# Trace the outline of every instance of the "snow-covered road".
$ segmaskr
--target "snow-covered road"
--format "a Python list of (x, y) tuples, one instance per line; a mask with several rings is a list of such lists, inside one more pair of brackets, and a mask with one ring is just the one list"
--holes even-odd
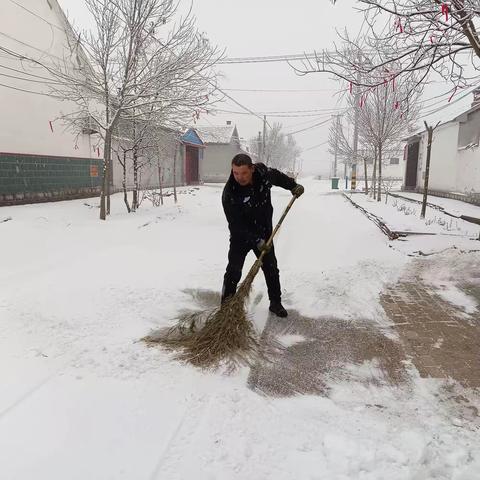
[[(215, 299), (221, 287), (228, 245), (228, 233), (221, 205), (221, 185), (209, 185), (198, 188), (183, 188), (177, 206), (169, 196), (164, 207), (154, 208), (144, 204), (137, 214), (126, 214), (120, 195), (114, 196), (112, 215), (106, 223), (98, 221), (97, 199), (1, 208), (0, 218), (13, 217), (0, 225), (0, 478), (9, 480), (122, 479), (260, 479), (474, 479), (480, 476), (480, 450), (477, 426), (465, 424), (440, 397), (441, 381), (418, 378), (412, 365), (406, 365), (412, 381), (403, 386), (376, 385), (361, 378), (375, 374), (376, 362), (344, 366), (355, 373), (358, 381), (334, 381), (327, 396), (301, 395), (279, 398), (260, 395), (247, 387), (248, 368), (229, 376), (201, 372), (171, 360), (166, 352), (145, 346), (139, 339), (154, 329), (170, 324), (181, 309), (202, 308), (202, 300)], [(367, 322), (379, 331), (390, 324), (380, 304), (379, 293), (408, 267), (410, 258), (397, 250), (378, 229), (340, 195), (329, 193), (327, 184), (310, 179), (305, 181), (306, 193), (295, 204), (275, 241), (286, 307), (306, 316)], [(263, 277), (254, 283), (252, 316), (260, 331), (269, 318)], [(275, 188), (274, 199), (276, 218), (290, 199), (290, 193)], [(251, 253), (246, 268), (254, 261)]]

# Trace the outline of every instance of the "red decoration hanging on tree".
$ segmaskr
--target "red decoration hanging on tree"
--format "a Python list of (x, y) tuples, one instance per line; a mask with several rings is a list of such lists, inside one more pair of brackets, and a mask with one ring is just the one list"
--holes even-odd
[(449, 8), (448, 4), (444, 3), (441, 6), (441, 13), (445, 15), (445, 21), (448, 21)]
[(398, 29), (400, 33), (403, 33), (404, 30), (401, 22), (401, 18), (400, 17), (396, 19), (395, 26), (397, 31)]
[(455, 94), (457, 90), (458, 87), (456, 86), (454, 89), (454, 90), (451, 96), (449, 97), (448, 102), (449, 104)]

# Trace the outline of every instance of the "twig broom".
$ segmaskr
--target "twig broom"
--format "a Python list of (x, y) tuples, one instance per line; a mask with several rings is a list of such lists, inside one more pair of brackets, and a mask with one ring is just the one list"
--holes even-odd
[(166, 329), (158, 334), (143, 338), (148, 344), (159, 344), (170, 350), (177, 351), (177, 358), (190, 363), (201, 368), (211, 369), (224, 365), (231, 369), (240, 364), (251, 364), (261, 354), (256, 332), (253, 323), (249, 320), (246, 309), (246, 303), (250, 294), (253, 281), (261, 267), (264, 256), (271, 246), (274, 238), (287, 214), (291, 208), (297, 197), (293, 196), (286, 208), (267, 242), (266, 247), (254, 263), (235, 294), (229, 298), (220, 306), (209, 312), (197, 312), (180, 319), (174, 327)]

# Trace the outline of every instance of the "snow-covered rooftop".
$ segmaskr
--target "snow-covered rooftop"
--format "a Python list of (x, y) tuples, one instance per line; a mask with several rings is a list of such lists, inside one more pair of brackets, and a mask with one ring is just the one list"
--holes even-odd
[(206, 126), (196, 127), (196, 130), (204, 143), (226, 144), (230, 143), (236, 129), (235, 125), (225, 125), (223, 126)]

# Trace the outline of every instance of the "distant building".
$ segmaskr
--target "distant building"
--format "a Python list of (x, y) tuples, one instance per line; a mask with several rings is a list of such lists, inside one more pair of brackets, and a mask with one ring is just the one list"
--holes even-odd
[[(468, 197), (476, 202), (480, 202), (480, 150), (479, 146), (480, 134), (480, 89), (475, 89), (474, 98), (471, 109), (438, 126), (434, 131), (431, 152), (429, 183), (429, 190), (442, 194), (456, 194), (459, 198)], [(421, 131), (407, 139), (406, 152), (406, 168), (403, 187), (406, 190), (422, 191), (425, 176), (427, 141), (427, 131)]]
[(231, 122), (227, 122), (224, 126), (198, 127), (196, 129), (206, 148), (203, 155), (203, 160), (200, 165), (200, 177), (205, 182), (226, 182), (231, 172), (231, 161), (236, 154), (241, 153), (248, 153), (241, 145), (240, 140), (236, 126), (231, 124)]

